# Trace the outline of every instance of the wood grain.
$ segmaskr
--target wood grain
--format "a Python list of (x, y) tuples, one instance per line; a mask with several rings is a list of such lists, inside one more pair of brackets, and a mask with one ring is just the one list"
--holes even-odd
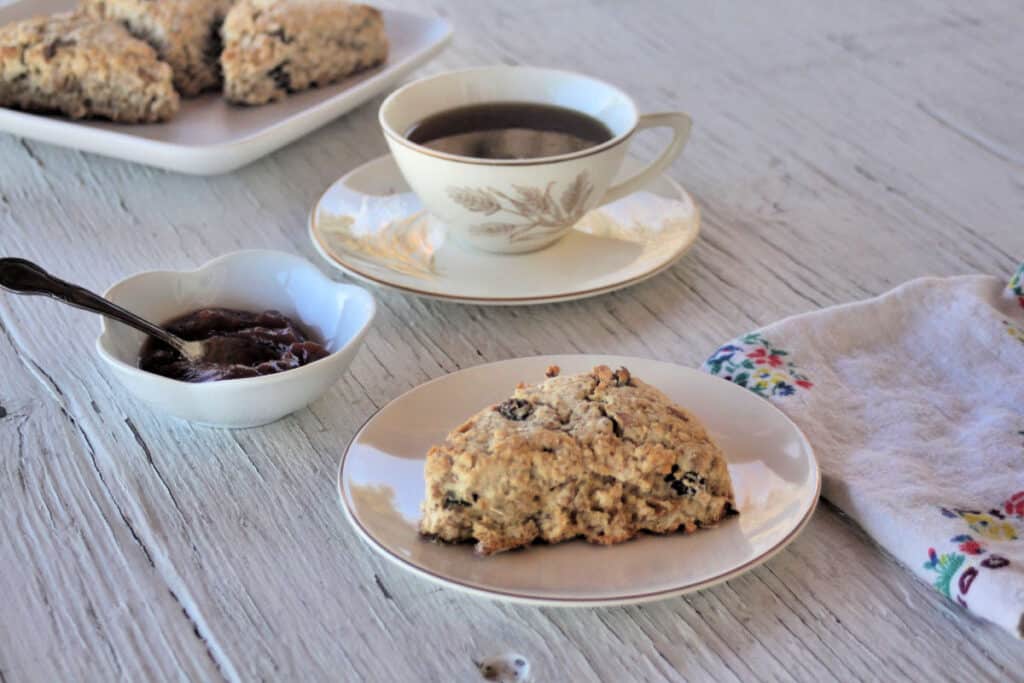
[[(97, 320), (46, 301), (0, 298), (0, 681), (103, 680), (479, 680), (474, 661), (512, 649), (530, 659), (535, 680), (1012, 680), (1024, 669), (1024, 648), (998, 629), (976, 621), (907, 573), (837, 511), (825, 504), (796, 543), (760, 569), (700, 594), (639, 607), (566, 611), (504, 605), (460, 596), (393, 569), (371, 554), (342, 519), (333, 489), (337, 460), (346, 441), (377, 407), (426, 379), (483, 362), (539, 353), (572, 352), (634, 354), (694, 365), (731, 335), (791, 314), (874, 295), (916, 275), (1008, 274), (1024, 255), (1024, 71), (1021, 7), (1007, 0), (925, 2), (711, 3), (663, 1), (405, 0), (394, 5), (450, 17), (458, 29), (453, 46), (422, 74), (479, 63), (543, 64), (585, 71), (628, 89), (646, 111), (686, 108), (697, 121), (693, 141), (672, 172), (697, 197), (706, 218), (701, 243), (672, 270), (632, 289), (583, 302), (510, 309), (454, 306), (378, 291), (381, 315), (348, 376), (312, 407), (268, 428), (233, 433), (199, 428), (162, 419), (124, 397), (91, 353)], [(236, 174), (207, 179), (180, 176), (0, 135), (0, 252), (36, 259), (57, 273), (98, 289), (138, 269), (193, 267), (221, 253), (247, 247), (278, 247), (316, 260), (304, 224), (311, 202), (340, 174), (386, 150), (375, 125), (378, 100)], [(650, 156), (658, 146), (656, 136), (639, 140), (636, 153)]]

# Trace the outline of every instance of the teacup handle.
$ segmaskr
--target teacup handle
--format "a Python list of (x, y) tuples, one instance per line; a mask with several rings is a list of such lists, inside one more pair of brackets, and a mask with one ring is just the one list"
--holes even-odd
[(605, 205), (635, 192), (659, 175), (679, 156), (688, 140), (692, 126), (691, 116), (681, 112), (666, 112), (642, 115), (639, 119), (635, 132), (650, 128), (669, 127), (674, 130), (674, 137), (664, 152), (644, 169), (628, 179), (608, 189), (601, 202)]

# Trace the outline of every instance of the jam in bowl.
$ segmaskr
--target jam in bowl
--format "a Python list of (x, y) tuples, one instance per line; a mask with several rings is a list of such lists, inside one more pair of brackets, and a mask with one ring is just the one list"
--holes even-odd
[(257, 377), (291, 370), (327, 357), (329, 353), (325, 347), (291, 319), (274, 310), (254, 313), (223, 308), (205, 308), (182, 316), (163, 325), (169, 332), (187, 341), (205, 341), (206, 354), (201, 361), (190, 360), (163, 342), (152, 338), (145, 342), (140, 353), (139, 368), (176, 380), (196, 383)]

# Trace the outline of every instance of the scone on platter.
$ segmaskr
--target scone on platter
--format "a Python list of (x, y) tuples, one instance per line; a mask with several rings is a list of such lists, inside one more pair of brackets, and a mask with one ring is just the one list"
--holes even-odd
[(209, 89), (218, 88), (221, 81), (218, 61), (220, 53), (220, 27), (226, 13), (234, 0), (81, 0), (81, 10), (93, 17), (121, 22), (132, 34), (153, 46), (162, 60), (167, 62), (173, 69), (175, 86), (182, 95), (190, 97)]
[(555, 543), (580, 537), (594, 543), (611, 544), (629, 540), (642, 531), (657, 533), (688, 532), (716, 524), (735, 509), (732, 485), (724, 456), (695, 416), (675, 404), (655, 388), (634, 377), (627, 370), (598, 366), (588, 373), (560, 377), (557, 368), (549, 369), (547, 380), (535, 386), (519, 385), (510, 399), (482, 410), (449, 434), (444, 443), (431, 449), (425, 462), (426, 493), (419, 532), (447, 543), (475, 541), (477, 552), (487, 555), (538, 542)]
[(326, 85), (385, 61), (389, 48), (381, 12), (369, 6), (336, 0), (80, 0), (78, 11), (22, 21), (0, 27), (0, 105), (35, 112), (62, 113), (74, 119), (97, 117), (124, 123), (152, 123), (170, 120), (180, 108), (180, 96), (190, 97), (220, 87), (225, 98), (237, 104), (258, 105), (278, 101), (295, 92)]
[(149, 123), (165, 121), (173, 117), (179, 108), (179, 96), (173, 87), (171, 67), (159, 60), (154, 50), (144, 42), (134, 38), (119, 24), (67, 13), (21, 21), (0, 27), (0, 105), (31, 111), (62, 113), (73, 118), (100, 117), (126, 123)]
[(381, 13), (372, 7), (335, 0), (238, 0), (227, 14), (222, 31), (224, 47), (221, 57), (225, 97), (234, 103), (257, 105), (279, 100), (292, 93), (328, 84), (383, 62), (387, 57), (388, 45)]

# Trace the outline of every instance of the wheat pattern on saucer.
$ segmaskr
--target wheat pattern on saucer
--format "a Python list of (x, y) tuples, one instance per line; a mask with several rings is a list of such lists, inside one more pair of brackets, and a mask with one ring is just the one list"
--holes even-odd
[(419, 210), (400, 220), (388, 222), (370, 234), (359, 235), (353, 234), (352, 228), (355, 222), (352, 216), (322, 213), (319, 217), (320, 230), (329, 250), (336, 249), (351, 257), (406, 275), (423, 279), (432, 279), (438, 275), (434, 261), (437, 246), (430, 236), (430, 217), (425, 210)]
[(446, 189), (448, 196), (455, 202), (471, 212), (492, 216), (500, 213), (511, 214), (522, 220), (515, 221), (491, 221), (478, 224), (470, 228), (474, 234), (494, 237), (505, 236), (511, 242), (522, 242), (550, 235), (576, 223), (585, 215), (588, 201), (593, 192), (593, 187), (586, 172), (581, 172), (565, 189), (557, 200), (553, 195), (554, 182), (550, 182), (544, 189), (513, 184), (514, 196), (493, 187), (478, 188), (450, 187)]

